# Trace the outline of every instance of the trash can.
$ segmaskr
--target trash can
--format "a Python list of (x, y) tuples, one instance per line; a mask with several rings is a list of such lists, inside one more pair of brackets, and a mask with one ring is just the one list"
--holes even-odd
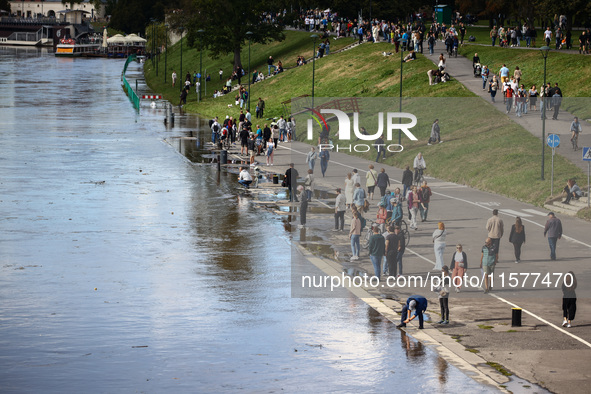
[(522, 309), (520, 308), (512, 308), (512, 327), (521, 327)]
[(228, 154), (227, 150), (222, 150), (221, 153), (221, 160), (220, 158), (221, 164), (227, 164)]
[(274, 174), (273, 177), (273, 184), (279, 184), (279, 176), (278, 174)]

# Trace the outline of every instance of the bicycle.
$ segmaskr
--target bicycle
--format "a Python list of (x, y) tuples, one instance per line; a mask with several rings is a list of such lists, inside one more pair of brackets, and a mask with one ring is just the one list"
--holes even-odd
[(454, 46), (451, 51), (450, 57), (454, 57), (457, 58), (458, 52), (458, 48)]
[[(361, 247), (368, 250), (369, 244), (369, 239), (373, 234), (373, 230), (374, 226), (383, 226), (374, 222), (373, 222), (368, 227), (364, 235), (361, 243)], [(399, 226), (404, 237), (405, 241), (405, 247), (409, 245), (410, 239), (410, 233), (408, 230), (408, 224), (403, 220), (401, 220)], [(380, 235), (386, 233), (385, 228), (387, 228), (392, 222), (391, 218), (385, 222), (384, 228), (380, 228)]]
[(420, 168), (415, 168), (414, 181), (415, 186), (421, 186), (425, 179), (423, 174), (424, 170), (424, 168), (422, 168), (418, 167)]
[(572, 144), (574, 152), (578, 150), (578, 134), (575, 134), (571, 139)]

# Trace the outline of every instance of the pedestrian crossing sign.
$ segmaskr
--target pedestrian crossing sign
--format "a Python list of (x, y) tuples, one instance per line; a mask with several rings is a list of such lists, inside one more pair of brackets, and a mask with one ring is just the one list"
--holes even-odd
[(582, 157), (584, 161), (591, 161), (591, 147), (583, 147), (582, 153), (583, 151), (583, 157)]

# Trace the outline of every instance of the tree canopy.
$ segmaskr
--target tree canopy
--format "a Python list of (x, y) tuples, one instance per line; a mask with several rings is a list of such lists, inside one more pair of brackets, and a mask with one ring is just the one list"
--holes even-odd
[[(248, 41), (247, 32), (252, 32), (250, 38), (253, 43), (266, 43), (276, 39), (280, 41), (285, 38), (282, 26), (262, 21), (262, 13), (277, 9), (277, 3), (270, 0), (261, 0), (254, 2), (227, 0), (192, 0), (189, 6), (176, 14), (176, 21), (171, 18), (174, 27), (183, 24), (187, 30), (189, 45), (198, 47), (203, 43), (204, 48), (208, 49), (213, 57), (234, 53), (234, 67), (242, 67), (240, 56), (241, 49)], [(202, 34), (197, 32), (203, 30)]]

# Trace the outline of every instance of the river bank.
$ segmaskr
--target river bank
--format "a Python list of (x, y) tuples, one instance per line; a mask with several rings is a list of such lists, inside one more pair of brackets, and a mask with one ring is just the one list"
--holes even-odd
[[(559, 287), (543, 288), (529, 282), (521, 292), (505, 284), (486, 296), (476, 287), (450, 295), (450, 324), (446, 326), (434, 324), (438, 319), (439, 308), (436, 294), (428, 286), (374, 287), (356, 287), (348, 289), (393, 322), (399, 321), (400, 304), (411, 294), (422, 294), (428, 298), (430, 321), (422, 331), (416, 330), (416, 324), (405, 329), (426, 344), (432, 344), (446, 360), (500, 387), (515, 391), (516, 387), (506, 375), (513, 374), (521, 378), (521, 389), (532, 389), (530, 382), (540, 385), (553, 392), (585, 392), (585, 383), (591, 378), (583, 366), (591, 351), (591, 331), (589, 327), (589, 287), (580, 286), (578, 324), (567, 331), (561, 327), (561, 293)], [(485, 224), (492, 208), (498, 208), (507, 227), (517, 214), (522, 216), (528, 229), (528, 244), (522, 264), (515, 264), (511, 246), (503, 238), (497, 274), (558, 273), (574, 269), (581, 284), (591, 275), (584, 262), (591, 246), (577, 235), (586, 233), (588, 224), (578, 219), (561, 217), (566, 236), (560, 247), (560, 268), (548, 261), (546, 240), (541, 234), (547, 212), (531, 205), (433, 178), (427, 178), (434, 193), (428, 221), (419, 225), (419, 230), (411, 232), (410, 243), (404, 258), (405, 276), (428, 278), (434, 264), (431, 236), (438, 220), (445, 222), (448, 230), (448, 249), (444, 261), (450, 261), (451, 245), (462, 242), (469, 259), (469, 275), (479, 276), (480, 248), (486, 236)], [(361, 261), (349, 262), (350, 250), (347, 233), (332, 232), (334, 221), (331, 212), (335, 187), (344, 187), (344, 175), (353, 168), (359, 168), (363, 180), (370, 161), (333, 151), (325, 178), (316, 174), (317, 192), (311, 203), (306, 228), (296, 230), (298, 219), (298, 207), (285, 201), (284, 189), (271, 188), (278, 199), (276, 206), (264, 205), (289, 223), (295, 244), (291, 256), (302, 254), (330, 277), (341, 277), (341, 273), (374, 273), (366, 251), (362, 252)], [(301, 175), (307, 167), (303, 157), (308, 149), (306, 144), (295, 142), (281, 144), (275, 154), (275, 167), (258, 166), (263, 170), (281, 174), (286, 170), (288, 162), (294, 162)], [(314, 289), (303, 286), (301, 276), (292, 276), (292, 295), (296, 297), (314, 297)], [(514, 305), (524, 308), (522, 327), (511, 327), (511, 309)], [(377, 169), (384, 167), (392, 182), (391, 189), (399, 185), (400, 169), (379, 163)], [(370, 221), (376, 210), (374, 200), (372, 208), (365, 216)]]

